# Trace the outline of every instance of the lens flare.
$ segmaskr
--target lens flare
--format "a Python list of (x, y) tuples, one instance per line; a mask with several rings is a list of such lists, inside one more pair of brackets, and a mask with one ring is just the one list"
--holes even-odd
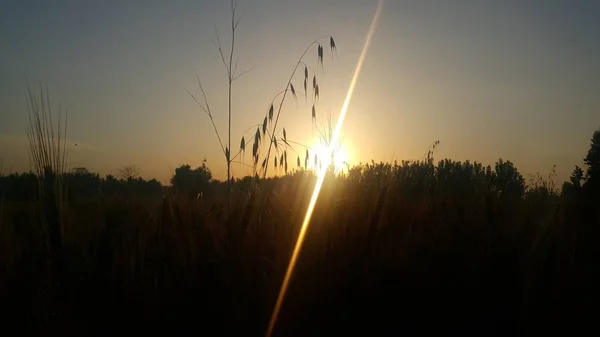
[[(329, 146), (321, 141), (316, 143), (312, 146), (313, 152), (314, 150), (319, 159), (329, 158), (333, 158), (333, 162), (329, 161), (335, 171), (333, 172), (337, 174), (343, 171), (346, 167), (346, 163), (349, 163), (351, 160), (351, 153), (348, 149), (348, 147), (341, 144), (336, 148), (330, 151)], [(318, 165), (314, 168), (317, 169)], [(325, 164), (325, 162), (322, 163)]]
[[(291, 276), (294, 270), (315, 205), (317, 201), (325, 176), (326, 170), (329, 165), (330, 157), (325, 155), (323, 165), (318, 172), (318, 178), (305, 216), (287, 269), (269, 324), (266, 334), (267, 337), (271, 336), (290, 282)], [(371, 41), (371, 39), (381, 12), (383, 1), (381, 0), (379, 2), (358, 61), (353, 77), (337, 122), (329, 148), (328, 153), (337, 147), (341, 130), (353, 92)]]

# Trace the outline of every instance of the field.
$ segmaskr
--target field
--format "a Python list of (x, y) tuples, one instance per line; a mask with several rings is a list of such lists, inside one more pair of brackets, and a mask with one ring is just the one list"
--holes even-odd
[[(537, 334), (563, 327), (572, 333), (593, 322), (597, 297), (600, 219), (591, 188), (551, 189), (547, 183), (523, 186), (522, 181), (503, 183), (502, 165), (488, 169), (476, 163), (460, 163), (444, 160), (437, 162), (374, 163), (358, 166), (344, 174), (326, 177), (274, 335), (282, 336), (305, 335), (337, 335), (362, 332), (377, 335), (427, 335), (437, 332), (477, 335)], [(171, 187), (149, 196), (136, 194), (94, 195), (54, 203), (56, 207), (48, 207), (48, 201), (3, 201), (0, 213), (0, 289), (3, 330), (27, 334), (66, 335), (147, 334), (264, 335), (316, 178), (312, 173), (300, 171), (290, 175), (258, 181), (237, 180), (232, 189), (232, 207), (229, 213), (226, 184), (214, 181), (201, 197), (186, 196)], [(52, 224), (60, 226), (60, 239), (52, 238)], [(11, 185), (4, 179), (5, 197)]]
[(243, 1), (231, 0), (170, 3), (82, 2), (14, 1), (0, 10), (0, 312), (0, 336), (284, 336), (536, 336), (600, 334), (600, 128), (600, 99), (594, 88), (600, 88), (600, 2), (546, 1), (542, 7), (530, 1)]

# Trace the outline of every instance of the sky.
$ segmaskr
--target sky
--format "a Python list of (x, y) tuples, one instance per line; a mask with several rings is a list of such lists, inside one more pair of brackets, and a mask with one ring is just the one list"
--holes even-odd
[[(441, 141), (434, 157), (476, 161), (493, 165), (498, 158), (512, 161), (525, 176), (537, 172), (547, 177), (555, 164), (558, 181), (565, 180), (586, 154), (594, 131), (600, 126), (600, 19), (600, 1), (580, 1), (386, 0), (350, 105), (342, 133), (342, 146), (351, 165), (361, 162), (421, 159), (435, 139)], [(53, 107), (66, 108), (68, 123), (67, 139), (69, 167), (83, 167), (102, 174), (115, 173), (121, 166), (136, 165), (144, 178), (154, 177), (166, 183), (174, 169), (183, 164), (199, 166), (204, 158), (218, 180), (226, 178), (226, 163), (209, 119), (188, 94), (200, 95), (196, 75), (202, 80), (221, 138), (227, 139), (227, 75), (215, 45), (215, 26), (227, 54), (231, 37), (229, 1), (0, 1), (0, 159), (4, 173), (29, 169), (26, 96), (28, 83), (34, 87), (47, 82)], [(317, 65), (317, 49), (310, 49), (304, 61), (316, 72), (321, 94), (316, 110), (318, 123), (324, 123), (329, 115), (334, 121), (341, 108), (378, 1), (374, 0), (238, 0), (238, 14), (244, 14), (236, 32), (236, 57), (239, 71), (253, 69), (233, 83), (232, 116), (232, 147), (235, 154), (245, 129), (247, 140), (262, 121), (272, 99), (284, 88), (302, 52), (317, 38), (331, 33), (336, 41), (337, 55), (332, 55), (326, 40), (323, 69)], [(278, 125), (286, 128), (288, 139), (314, 147), (319, 135), (311, 120), (311, 104), (300, 95), (286, 98)], [(303, 70), (292, 80), (298, 92), (302, 92)], [(248, 173), (242, 164), (233, 164), (235, 177)], [(243, 160), (249, 164), (251, 157), (249, 145)]]

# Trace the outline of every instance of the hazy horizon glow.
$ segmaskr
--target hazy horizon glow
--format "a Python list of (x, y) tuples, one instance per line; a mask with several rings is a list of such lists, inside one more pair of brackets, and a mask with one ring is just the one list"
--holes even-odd
[[(342, 147), (351, 163), (420, 159), (434, 140), (441, 140), (435, 159), (473, 160), (492, 165), (499, 157), (513, 161), (523, 174), (539, 172), (546, 177), (556, 163), (559, 180), (566, 180), (575, 165), (581, 165), (593, 131), (600, 126), (600, 40), (596, 39), (600, 26), (600, 3), (593, 1), (518, 1), (488, 2), (463, 0), (455, 1), (387, 1), (345, 123)], [(0, 158), (5, 172), (28, 170), (26, 79), (34, 87), (40, 82), (48, 82), (52, 102), (69, 110), (69, 167), (83, 166), (102, 174), (113, 173), (123, 165), (138, 165), (144, 177), (168, 181), (170, 172), (184, 163), (199, 167), (205, 157), (216, 179), (225, 179), (225, 163), (208, 119), (185, 91), (197, 93), (196, 74), (204, 81), (217, 125), (224, 136), (226, 125), (226, 74), (213, 44), (215, 24), (226, 46), (229, 2), (175, 0), (168, 3), (147, 0), (143, 5), (115, 1), (87, 4), (81, 2), (7, 1), (0, 12), (0, 110)], [(317, 119), (322, 120), (328, 112), (341, 110), (377, 0), (270, 0), (238, 1), (240, 13), (244, 13), (238, 36), (239, 69), (255, 68), (234, 84), (233, 101), (232, 149), (237, 148), (244, 129), (261, 122), (266, 106), (284, 86), (299, 56), (314, 38), (330, 33), (335, 37), (339, 56), (333, 59), (326, 49), (324, 71), (318, 75), (321, 93)], [(285, 103), (280, 124), (287, 129), (288, 138), (302, 144), (315, 144), (318, 135), (311, 125), (310, 106), (300, 97)], [(234, 177), (246, 174), (243, 166), (234, 165)], [(301, 75), (295, 81), (296, 88), (302, 88)], [(306, 61), (314, 67), (316, 55)]]

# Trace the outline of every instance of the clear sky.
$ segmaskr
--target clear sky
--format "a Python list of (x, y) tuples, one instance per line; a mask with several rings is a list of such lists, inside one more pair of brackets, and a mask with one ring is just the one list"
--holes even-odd
[[(500, 157), (513, 161), (522, 172), (548, 174), (555, 163), (560, 180), (567, 178), (574, 166), (583, 162), (593, 131), (600, 126), (600, 1), (507, 0), (403, 1), (387, 0), (349, 109), (343, 133), (344, 147), (352, 161), (420, 159), (434, 140), (441, 140), (436, 158), (469, 159), (491, 164)], [(0, 1), (0, 157), (5, 171), (28, 170), (26, 85), (47, 81), (53, 102), (67, 108), (70, 166), (83, 166), (106, 175), (123, 165), (138, 165), (144, 177), (156, 177), (166, 183), (171, 170), (182, 164), (199, 165), (205, 157), (216, 178), (225, 178), (225, 164), (208, 118), (195, 104), (185, 89), (199, 95), (195, 74), (203, 80), (219, 128), (225, 137), (227, 93), (224, 68), (212, 41), (216, 24), (223, 44), (228, 45), (229, 1)], [(339, 51), (334, 61), (325, 47), (324, 71), (318, 74), (322, 96), (316, 113), (320, 122), (330, 110), (335, 118), (342, 103), (378, 1), (374, 0), (239, 0), (238, 12), (244, 14), (237, 33), (239, 69), (255, 68), (234, 83), (232, 142), (234, 150), (238, 149), (242, 132), (262, 120), (272, 97), (283, 88), (301, 52), (317, 37), (333, 33)], [(313, 145), (316, 134), (311, 126), (310, 109), (301, 98), (285, 103), (281, 125), (287, 128), (287, 138)], [(316, 68), (316, 50), (305, 61)], [(301, 72), (294, 82), (297, 89), (302, 87)], [(235, 166), (236, 177), (244, 172)]]

